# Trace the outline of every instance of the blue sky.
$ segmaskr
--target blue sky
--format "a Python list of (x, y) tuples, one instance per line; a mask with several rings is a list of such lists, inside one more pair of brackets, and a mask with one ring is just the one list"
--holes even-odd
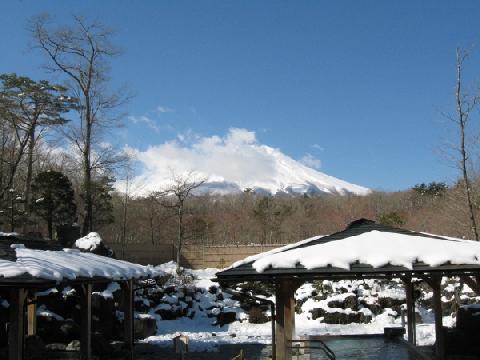
[[(111, 63), (114, 87), (126, 83), (136, 95), (126, 108), (132, 117), (116, 137), (118, 141), (141, 150), (186, 134), (194, 134), (198, 137), (225, 136), (230, 128), (244, 128), (255, 132), (257, 141), (279, 149), (297, 160), (308, 154), (321, 161), (321, 171), (348, 181), (376, 189), (393, 190), (406, 188), (420, 182), (454, 180), (456, 173), (438, 152), (443, 143), (451, 138), (452, 128), (440, 113), (454, 110), (455, 47), (478, 45), (480, 37), (478, 22), (480, 3), (476, 1), (137, 1), (12, 1), (0, 2), (0, 30), (3, 35), (0, 45), (0, 72), (15, 72), (38, 78), (47, 77), (39, 66), (44, 62), (40, 54), (28, 51), (27, 18), (45, 11), (60, 19), (75, 13), (98, 19), (117, 30), (115, 42), (125, 49), (125, 54)], [(478, 51), (474, 46), (468, 76), (473, 80), (480, 71)]]

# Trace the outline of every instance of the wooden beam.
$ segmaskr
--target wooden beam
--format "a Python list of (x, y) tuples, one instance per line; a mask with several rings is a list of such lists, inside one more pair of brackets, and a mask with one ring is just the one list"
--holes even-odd
[(125, 346), (127, 353), (128, 359), (133, 359), (134, 337), (134, 322), (133, 299), (133, 281), (131, 280), (121, 282), (122, 293), (123, 299), (122, 303), (123, 305), (124, 319), (123, 323), (124, 327), (124, 338)]
[(37, 331), (37, 315), (36, 317), (37, 306), (36, 301), (37, 299), (35, 295), (33, 295), (29, 298), (29, 302), (27, 306), (27, 324), (28, 322), (27, 329), (27, 333), (29, 336), (34, 335), (36, 335)]
[(27, 291), (23, 288), (15, 288), (10, 290), (9, 309), (8, 345), (9, 360), (23, 360), (24, 348), (24, 321), (25, 317), (24, 308)]
[(276, 326), (275, 330), (276, 346), (276, 360), (290, 360), (292, 355), (291, 347), (292, 345), (291, 341), (293, 340), (295, 331), (295, 291), (299, 285), (295, 280), (283, 280), (276, 284)]
[(436, 336), (435, 349), (435, 359), (440, 360), (446, 359), (445, 338), (445, 333), (443, 327), (443, 315), (441, 297), (441, 277), (440, 276), (436, 277), (432, 277), (430, 282), (433, 292), (433, 300), (435, 323), (435, 332)]
[(414, 291), (414, 286), (410, 278), (405, 278), (401, 280), (403, 280), (405, 287), (406, 294), (407, 316), (407, 326), (408, 342), (413, 345), (415, 345), (415, 335), (416, 331), (415, 320), (415, 314)]
[(91, 360), (92, 356), (91, 335), (91, 306), (92, 284), (88, 283), (83, 285), (79, 286), (81, 315), (80, 334), (80, 356), (81, 360)]

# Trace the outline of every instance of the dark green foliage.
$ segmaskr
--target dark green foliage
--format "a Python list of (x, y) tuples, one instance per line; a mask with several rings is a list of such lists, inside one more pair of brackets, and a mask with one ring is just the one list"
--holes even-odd
[(53, 225), (72, 224), (76, 219), (76, 205), (74, 199), (74, 192), (70, 180), (62, 173), (55, 171), (48, 171), (37, 174), (32, 184), (32, 189), (33, 199), (32, 208), (33, 212), (47, 222), (49, 237), (52, 238), (53, 234)]
[(97, 229), (114, 221), (113, 208), (112, 197), (112, 193), (114, 190), (113, 185), (115, 181), (114, 177), (106, 176), (102, 176), (92, 181), (92, 189), (93, 211), (93, 229)]
[(378, 219), (378, 222), (384, 225), (395, 227), (400, 227), (404, 225), (406, 221), (404, 217), (405, 216), (403, 216), (397, 212), (393, 211), (394, 212), (385, 213), (380, 215)]
[(2, 74), (0, 77), (1, 88), (0, 89), (0, 112), (7, 118), (16, 121), (27, 123), (34, 121), (40, 126), (64, 124), (67, 120), (61, 116), (77, 106), (77, 100), (66, 95), (66, 88), (59, 85), (54, 85), (45, 80), (35, 81), (27, 77), (21, 76), (14, 74)]
[(412, 189), (416, 194), (423, 196), (436, 197), (440, 197), (444, 196), (448, 188), (446, 184), (443, 182), (432, 182), (428, 184), (423, 183), (415, 185)]
[(248, 317), (249, 323), (256, 324), (261, 324), (265, 323), (269, 321), (269, 319), (264, 313), (260, 307), (256, 306), (252, 306), (248, 312)]
[(28, 215), (25, 211), (25, 206), (24, 201), (19, 192), (12, 188), (7, 191), (7, 195), (3, 201), (3, 205), (0, 209), (0, 224), (5, 225), (9, 231), (14, 232), (19, 225), (25, 224), (28, 220)]

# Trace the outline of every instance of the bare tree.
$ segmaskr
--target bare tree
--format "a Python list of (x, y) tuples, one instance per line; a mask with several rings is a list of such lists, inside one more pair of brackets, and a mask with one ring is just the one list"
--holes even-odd
[(458, 127), (459, 142), (455, 149), (458, 153), (458, 166), (461, 172), (466, 205), (467, 206), (471, 232), (477, 242), (479, 239), (475, 215), (475, 209), (473, 201), (472, 189), (472, 185), (469, 167), (470, 156), (467, 143), (468, 126), (471, 114), (478, 104), (480, 98), (476, 95), (471, 95), (463, 90), (463, 73), (464, 63), (470, 53), (457, 47), (456, 54), (456, 85), (455, 89), (456, 115), (447, 117)]
[(189, 198), (193, 195), (193, 191), (205, 183), (206, 179), (204, 178), (198, 179), (192, 171), (184, 175), (172, 174), (171, 184), (164, 190), (155, 195), (161, 199), (161, 204), (165, 207), (175, 211), (177, 222), (177, 230), (176, 245), (174, 242), (174, 247), (176, 250), (176, 271), (178, 275), (181, 271), (181, 253), (185, 238), (185, 227), (186, 203)]
[[(83, 195), (84, 203), (82, 232), (85, 234), (93, 230), (93, 173), (95, 166), (95, 154), (107, 154), (104, 150), (97, 147), (102, 144), (101, 137), (103, 131), (119, 124), (121, 114), (116, 113), (120, 105), (127, 101), (126, 97), (120, 96), (119, 92), (113, 93), (109, 92), (107, 88), (109, 81), (108, 73), (109, 71), (108, 60), (120, 53), (111, 43), (112, 32), (101, 23), (88, 21), (82, 17), (74, 16), (72, 25), (52, 29), (47, 16), (41, 16), (33, 19), (31, 23), (31, 33), (35, 46), (45, 53), (50, 62), (47, 67), (50, 71), (61, 74), (67, 78), (67, 85), (73, 96), (79, 99), (79, 122), (73, 123), (64, 134), (75, 146), (81, 155), (83, 172)], [(102, 159), (102, 164), (111, 164), (106, 159)]]

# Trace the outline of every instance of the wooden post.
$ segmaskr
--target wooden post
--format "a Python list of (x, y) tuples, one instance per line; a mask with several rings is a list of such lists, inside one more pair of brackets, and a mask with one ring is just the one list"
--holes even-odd
[(10, 289), (9, 312), (8, 343), (8, 348), (9, 360), (23, 360), (24, 348), (24, 307), (26, 296), (26, 290), (23, 288)]
[(92, 284), (88, 283), (80, 286), (80, 301), (81, 313), (80, 336), (80, 356), (81, 360), (91, 360), (92, 355), (91, 336), (91, 306)]
[(124, 337), (125, 347), (128, 352), (128, 359), (133, 359), (134, 335), (134, 322), (133, 299), (133, 280), (126, 280), (128, 281), (123, 281), (121, 287), (122, 287), (123, 305), (124, 319), (123, 323), (124, 327)]
[(435, 323), (435, 332), (436, 336), (435, 349), (435, 359), (439, 360), (443, 360), (446, 358), (445, 345), (445, 334), (443, 328), (443, 315), (441, 297), (441, 276), (433, 277), (430, 282), (433, 292), (433, 300)]
[(36, 314), (37, 308), (36, 300), (37, 300), (36, 296), (33, 294), (29, 299), (29, 303), (27, 306), (27, 324), (28, 322), (27, 329), (28, 327), (27, 333), (29, 336), (34, 335), (36, 335), (37, 329), (37, 318)]
[(414, 290), (414, 286), (410, 278), (405, 280), (406, 299), (407, 311), (407, 324), (408, 338), (408, 342), (414, 345), (416, 344), (416, 330), (415, 311)]
[(295, 326), (295, 299), (294, 297), (295, 291), (298, 286), (291, 280), (283, 280), (276, 284), (276, 344), (276, 360), (290, 360), (292, 356), (291, 346), (292, 346), (291, 340), (294, 338)]

